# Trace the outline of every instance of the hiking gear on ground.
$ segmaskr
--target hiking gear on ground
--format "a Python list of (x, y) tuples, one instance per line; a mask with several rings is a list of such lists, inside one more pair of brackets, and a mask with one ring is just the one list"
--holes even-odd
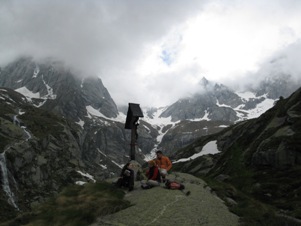
[(176, 181), (173, 181), (167, 180), (165, 184), (166, 188), (174, 190), (181, 190), (185, 189), (185, 186), (182, 184)]
[(165, 187), (168, 189), (175, 190), (179, 190), (185, 194), (187, 196), (189, 196), (191, 192), (190, 191), (184, 192), (185, 186), (183, 184), (176, 181), (173, 181), (167, 180), (165, 184)]

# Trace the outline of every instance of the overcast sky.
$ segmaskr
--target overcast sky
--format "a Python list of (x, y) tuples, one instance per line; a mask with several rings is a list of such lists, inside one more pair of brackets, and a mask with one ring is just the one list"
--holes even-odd
[(258, 77), (262, 77), (273, 74), (290, 73), (296, 80), (301, 78), (301, 65), (301, 4), (301, 0), (212, 0), (208, 1), (194, 0), (51, 0), (0, 0), (0, 65), (3, 66), (21, 55), (29, 55), (38, 59), (51, 56), (63, 61), (77, 70), (84, 76), (99, 76), (117, 104), (139, 103), (143, 106), (164, 106), (172, 103), (181, 97), (192, 94), (200, 89), (198, 83), (202, 77), (228, 85), (242, 84), (246, 82), (258, 81)]

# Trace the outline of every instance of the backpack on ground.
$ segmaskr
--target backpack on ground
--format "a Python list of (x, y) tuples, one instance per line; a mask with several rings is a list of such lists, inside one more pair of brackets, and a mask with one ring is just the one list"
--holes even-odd
[(186, 187), (182, 184), (176, 181), (171, 181), (167, 180), (165, 184), (165, 185), (167, 189), (176, 190), (184, 190), (185, 188)]
[(176, 181), (173, 181), (167, 180), (165, 184), (165, 187), (168, 189), (175, 190), (179, 190), (185, 194), (187, 196), (188, 196), (192, 193), (189, 191), (186, 192), (184, 191), (185, 187), (183, 184)]

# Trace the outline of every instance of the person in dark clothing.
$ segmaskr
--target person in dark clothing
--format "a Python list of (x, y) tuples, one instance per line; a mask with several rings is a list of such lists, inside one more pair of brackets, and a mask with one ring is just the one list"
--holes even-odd
[(155, 186), (159, 186), (161, 182), (161, 177), (159, 169), (157, 166), (155, 161), (153, 160), (152, 160), (148, 162), (149, 166), (149, 168), (147, 172), (146, 173), (147, 179), (148, 177), (147, 181), (143, 180), (142, 182), (141, 180), (141, 186), (144, 190), (145, 189), (151, 188)]
[(118, 186), (116, 187), (123, 188), (121, 187), (128, 188), (130, 192), (131, 191), (132, 191), (134, 187), (134, 170), (132, 169), (132, 165), (131, 163), (127, 163), (122, 169), (120, 176), (117, 181), (116, 185)]

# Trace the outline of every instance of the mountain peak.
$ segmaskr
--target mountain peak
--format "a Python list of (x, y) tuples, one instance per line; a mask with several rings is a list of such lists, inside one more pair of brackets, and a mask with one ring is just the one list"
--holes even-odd
[(117, 107), (106, 88), (104, 86), (100, 78), (92, 77), (87, 77), (84, 79), (75, 73), (62, 62), (49, 58), (39, 61), (34, 61), (34, 59), (29, 57), (22, 57), (5, 67), (0, 75), (0, 86), (11, 88), (21, 93), (32, 101), (35, 106), (51, 111), (62, 114), (67, 117), (71, 118), (76, 121), (79, 119), (84, 119), (88, 113), (86, 109), (87, 106), (91, 106), (98, 111), (107, 117), (116, 117), (118, 113)]
[(209, 83), (209, 81), (204, 77), (203, 76), (199, 83), (202, 87), (206, 87)]

